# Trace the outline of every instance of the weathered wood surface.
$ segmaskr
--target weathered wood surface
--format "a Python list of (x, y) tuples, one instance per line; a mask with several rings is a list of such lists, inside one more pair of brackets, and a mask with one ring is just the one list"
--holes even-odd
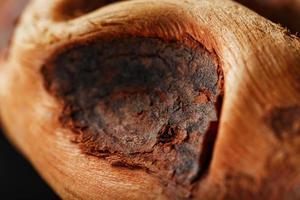
[(48, 62), (47, 58), (71, 44), (76, 45), (88, 39), (111, 37), (117, 37), (123, 34), (183, 42), (188, 37), (211, 53), (217, 56), (217, 61), (224, 73), (224, 96), (216, 141), (208, 171), (192, 185), (190, 198), (205, 199), (299, 199), (300, 177), (300, 131), (299, 127), (300, 109), (300, 40), (282, 28), (234, 2), (227, 0), (161, 0), (145, 0), (116, 3), (87, 13), (91, 8), (80, 11), (66, 13), (63, 9), (57, 9), (62, 0), (49, 1), (47, 7), (44, 0), (34, 0), (27, 9), (19, 24), (10, 49), (8, 58), (0, 68), (0, 105), (1, 119), (7, 131), (7, 135), (32, 163), (43, 177), (55, 190), (59, 195), (66, 199), (172, 199), (171, 194), (156, 176), (142, 169), (131, 169), (112, 166), (107, 160), (84, 154), (77, 143), (71, 142), (74, 138), (74, 133), (69, 129), (63, 128), (59, 120), (62, 108), (61, 102), (46, 90), (41, 69)]

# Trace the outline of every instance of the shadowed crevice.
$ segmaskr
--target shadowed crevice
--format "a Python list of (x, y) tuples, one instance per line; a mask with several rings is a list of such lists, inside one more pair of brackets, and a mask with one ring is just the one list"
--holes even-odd
[(104, 6), (117, 2), (121, 1), (123, 0), (64, 0), (57, 4), (53, 10), (53, 17), (55, 21), (62, 21), (71, 20), (79, 17), (94, 11)]

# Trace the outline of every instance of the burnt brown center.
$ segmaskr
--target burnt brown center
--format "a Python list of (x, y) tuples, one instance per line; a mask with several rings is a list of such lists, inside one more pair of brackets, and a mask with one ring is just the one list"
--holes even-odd
[(222, 75), (212, 55), (199, 45), (187, 45), (174, 41), (165, 41), (158, 39), (132, 37), (106, 40), (98, 40), (74, 46), (55, 56), (42, 69), (47, 89), (54, 95), (63, 102), (63, 109), (60, 120), (63, 125), (79, 134), (79, 142), (84, 152), (97, 156), (105, 158), (115, 165), (144, 168), (160, 177), (169, 184), (184, 186), (190, 186), (201, 174), (206, 167), (214, 140), (218, 118), (218, 110), (216, 106), (222, 93), (221, 83)]

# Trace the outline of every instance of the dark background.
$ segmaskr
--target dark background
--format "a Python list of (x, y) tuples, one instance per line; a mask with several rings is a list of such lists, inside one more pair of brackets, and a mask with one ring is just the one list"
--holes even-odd
[(37, 200), (41, 199), (46, 200), (54, 200), (59, 199), (56, 195), (46, 184), (38, 175), (32, 167), (9, 143), (0, 130), (0, 191), (1, 199), (10, 200), (32, 200)]

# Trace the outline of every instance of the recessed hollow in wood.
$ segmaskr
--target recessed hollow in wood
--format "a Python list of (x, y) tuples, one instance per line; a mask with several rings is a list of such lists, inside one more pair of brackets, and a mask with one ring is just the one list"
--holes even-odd
[[(75, 139), (81, 147), (83, 152), (108, 160), (113, 166), (120, 166), (145, 169), (154, 174), (173, 188), (170, 193), (183, 197), (180, 193), (181, 189), (189, 195), (188, 190), (196, 180), (203, 175), (209, 165), (209, 157), (204, 156), (212, 155), (213, 143), (217, 133), (217, 129), (210, 129), (213, 123), (217, 123), (221, 107), (216, 106), (222, 102), (217, 102), (223, 94), (223, 72), (218, 66), (215, 57), (194, 41), (190, 41), (191, 46), (174, 41), (170, 41), (152, 38), (134, 37), (126, 37), (124, 38), (104, 39), (88, 41), (82, 44), (72, 44), (70, 48), (51, 57), (42, 69), (47, 89), (56, 97), (64, 102), (60, 121), (63, 127), (73, 130), (79, 136)], [(210, 138), (211, 142), (204, 145), (205, 138)]]
[(64, 21), (71, 20), (86, 14), (94, 11), (106, 5), (116, 2), (117, 2), (122, 0), (60, 0), (55, 6), (52, 11), (54, 20), (57, 21)]

